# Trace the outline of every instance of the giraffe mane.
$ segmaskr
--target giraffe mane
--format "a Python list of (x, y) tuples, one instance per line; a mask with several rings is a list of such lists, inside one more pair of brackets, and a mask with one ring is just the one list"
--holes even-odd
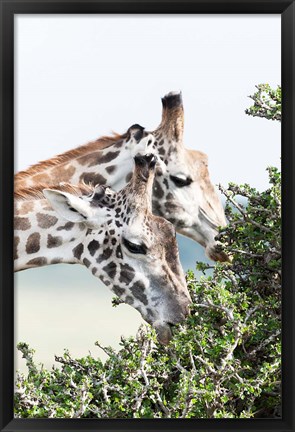
[[(88, 195), (94, 192), (97, 186), (91, 184), (87, 184), (83, 182), (77, 185), (73, 185), (68, 183), (61, 183), (54, 186), (50, 186), (50, 189), (58, 190), (60, 191), (69, 193), (76, 196)], [(40, 183), (36, 186), (19, 189), (14, 192), (14, 196), (15, 200), (23, 201), (29, 199), (45, 199), (43, 192), (44, 189), (48, 189), (48, 185)]]
[(32, 176), (41, 172), (49, 168), (65, 163), (74, 158), (77, 158), (81, 156), (86, 152), (90, 153), (94, 151), (101, 150), (105, 149), (111, 146), (120, 140), (125, 139), (128, 133), (121, 134), (113, 133), (113, 136), (103, 136), (96, 140), (80, 146), (74, 149), (69, 150), (50, 159), (41, 161), (31, 166), (27, 169), (23, 171), (18, 172), (15, 176), (15, 181), (19, 181), (25, 178)]

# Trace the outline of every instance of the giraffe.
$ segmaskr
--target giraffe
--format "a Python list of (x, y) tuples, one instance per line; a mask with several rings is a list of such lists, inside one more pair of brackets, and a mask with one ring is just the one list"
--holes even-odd
[(137, 309), (145, 320), (155, 328), (159, 342), (166, 345), (172, 337), (171, 326), (181, 322), (188, 315), (191, 299), (187, 288), (184, 274), (179, 259), (175, 230), (172, 224), (163, 218), (153, 215), (151, 211), (151, 198), (156, 159), (153, 154), (135, 156), (135, 168), (131, 181), (118, 193), (103, 185), (93, 186), (82, 183), (75, 185), (64, 183), (49, 188), (41, 185), (15, 192), (15, 220), (14, 253), (15, 271), (59, 263), (81, 264), (85, 266), (118, 296), (121, 300)]
[[(135, 124), (128, 129), (125, 134), (102, 138), (59, 155), (53, 158), (34, 165), (25, 171), (19, 172), (15, 177), (15, 189), (36, 185), (40, 182), (52, 185), (61, 181), (65, 181), (75, 184), (81, 181), (91, 182), (109, 186), (117, 190), (124, 186), (130, 179), (132, 174), (132, 158), (135, 153), (142, 152), (149, 148), (156, 154), (163, 163), (157, 167), (153, 190), (153, 211), (155, 215), (161, 216), (173, 223), (178, 233), (191, 238), (203, 246), (208, 257), (215, 261), (227, 261), (228, 257), (222, 251), (216, 239), (219, 226), (226, 226), (226, 221), (224, 211), (219, 196), (209, 177), (208, 164), (208, 158), (206, 154), (200, 151), (185, 149), (183, 142), (184, 110), (181, 92), (171, 92), (162, 98), (162, 121), (156, 130), (152, 132), (146, 131), (142, 126)], [(150, 133), (155, 138), (150, 145), (146, 140)]]

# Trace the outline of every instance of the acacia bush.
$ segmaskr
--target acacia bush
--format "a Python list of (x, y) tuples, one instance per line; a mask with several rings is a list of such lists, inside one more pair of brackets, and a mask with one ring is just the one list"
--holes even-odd
[(246, 110), (245, 113), (254, 117), (260, 117), (265, 118), (271, 120), (276, 120), (281, 121), (281, 86), (277, 86), (277, 88), (273, 90), (269, 84), (260, 84), (256, 86), (257, 91), (253, 95), (249, 96), (254, 102), (254, 103), (250, 108)]
[(231, 263), (210, 265), (198, 262), (196, 268), (203, 276), (197, 278), (192, 270), (187, 273), (187, 282), (193, 301), (190, 316), (183, 325), (175, 327), (173, 339), (167, 347), (159, 345), (154, 332), (150, 326), (142, 326), (135, 338), (122, 338), (120, 351), (95, 344), (109, 355), (105, 363), (91, 355), (75, 360), (68, 351), (55, 359), (60, 365), (49, 370), (35, 364), (32, 349), (25, 343), (19, 343), (18, 348), (23, 354), (28, 367), (28, 375), (18, 372), (16, 376), (15, 417), (118, 418), (268, 418), (280, 417), (281, 384), (281, 176), (276, 168), (268, 168), (270, 187), (261, 193), (248, 185), (230, 184), (227, 189), (219, 186), (226, 199), (226, 213), (229, 224), (218, 233), (223, 249), (231, 258)]

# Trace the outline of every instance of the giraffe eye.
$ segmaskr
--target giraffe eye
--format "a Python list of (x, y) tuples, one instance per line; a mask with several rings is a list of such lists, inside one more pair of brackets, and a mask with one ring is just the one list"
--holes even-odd
[(144, 256), (147, 252), (147, 249), (146, 245), (133, 243), (124, 238), (123, 239), (123, 243), (126, 248), (132, 253), (137, 254), (144, 254)]
[(184, 178), (170, 175), (170, 178), (178, 188), (179, 187), (189, 186), (193, 181), (190, 177)]

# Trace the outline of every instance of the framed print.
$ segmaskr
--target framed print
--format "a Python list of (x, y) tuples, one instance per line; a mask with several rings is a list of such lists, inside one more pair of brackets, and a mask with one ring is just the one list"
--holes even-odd
[(294, 431), (294, 202), (294, 1), (145, 1), (1, 1), (1, 395), (1, 431), (78, 430), (125, 431), (145, 430)]

